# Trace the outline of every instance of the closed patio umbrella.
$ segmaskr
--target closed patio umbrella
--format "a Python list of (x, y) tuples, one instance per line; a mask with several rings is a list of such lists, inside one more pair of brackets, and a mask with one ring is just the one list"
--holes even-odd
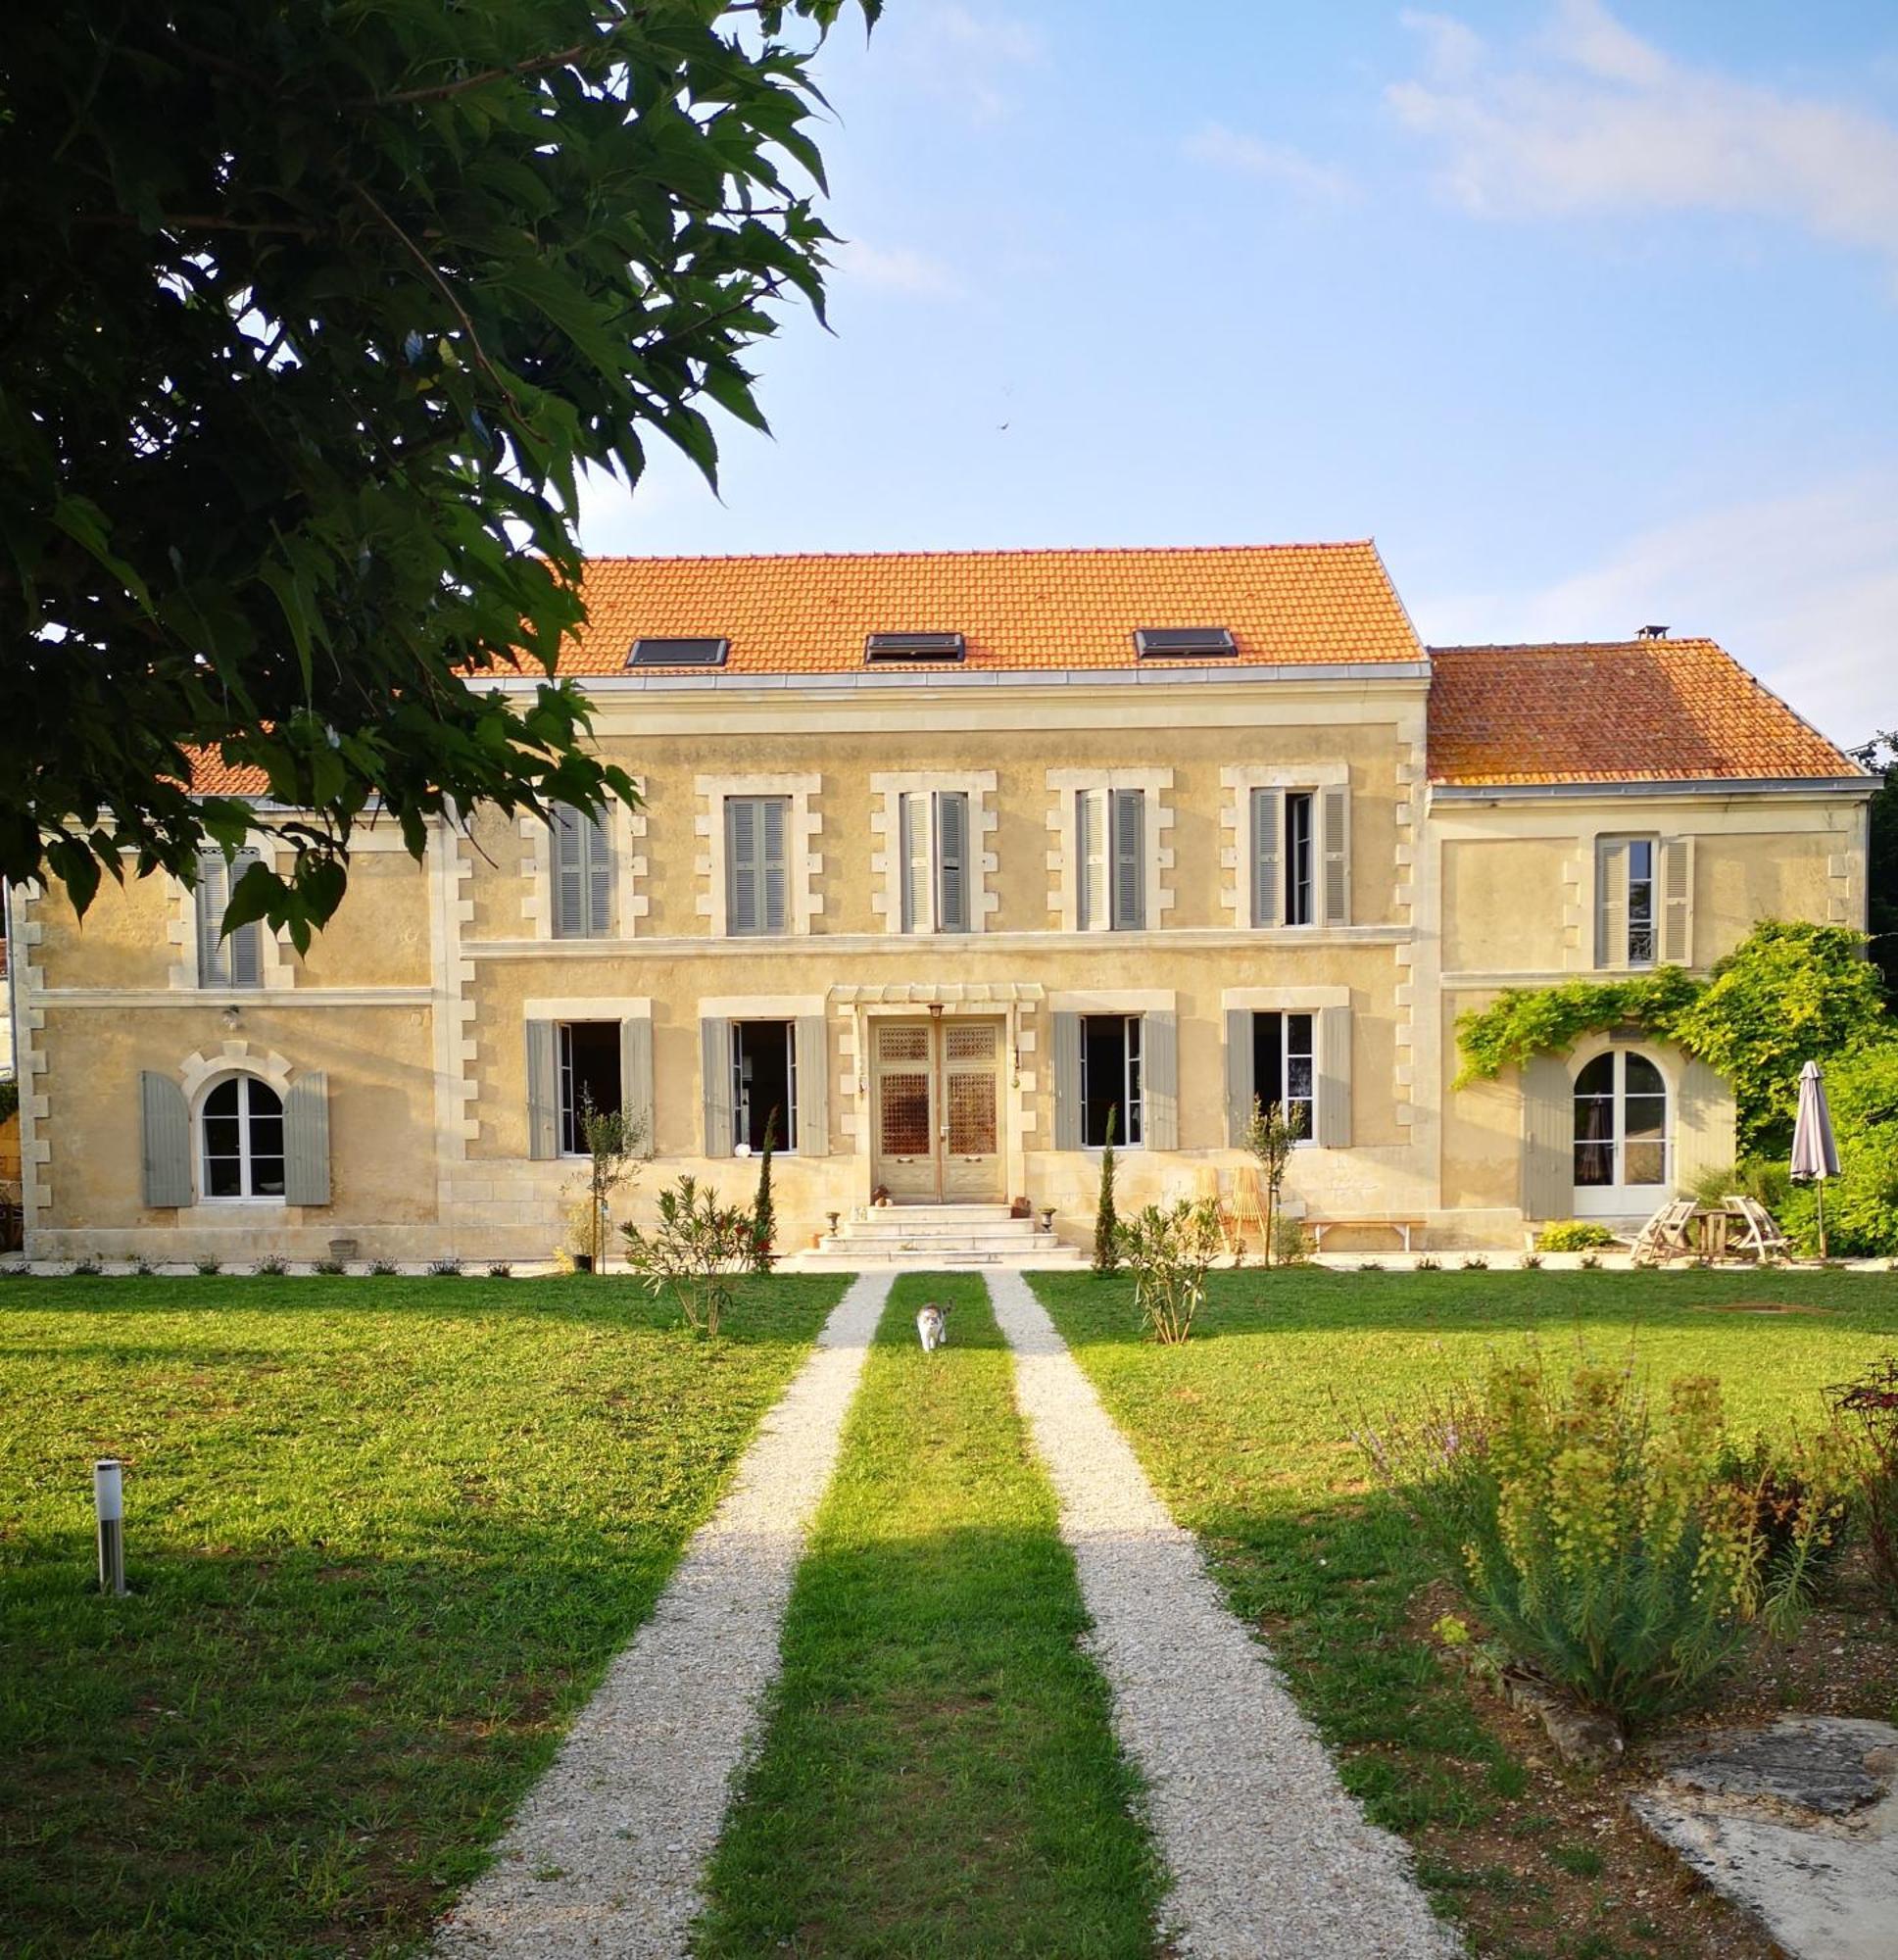
[(1804, 1065), (1799, 1081), (1798, 1107), (1791, 1152), (1791, 1176), (1795, 1182), (1813, 1182), (1817, 1185), (1819, 1236), (1822, 1260), (1827, 1255), (1824, 1210), (1824, 1180), (1839, 1175), (1840, 1165), (1821, 1071), (1817, 1062), (1809, 1059)]

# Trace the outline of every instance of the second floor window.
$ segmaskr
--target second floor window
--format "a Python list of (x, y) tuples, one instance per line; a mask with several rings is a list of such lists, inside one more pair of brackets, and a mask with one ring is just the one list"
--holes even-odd
[(560, 804), (552, 812), (555, 855), (553, 936), (557, 938), (604, 938), (612, 936), (614, 868), (606, 816)]
[(964, 792), (911, 792), (900, 799), (902, 870), (901, 916), (903, 932), (969, 932), (969, 796)]
[(1143, 930), (1146, 922), (1146, 798), (1144, 789), (1089, 789), (1076, 792), (1076, 926), (1082, 930)]
[(1690, 883), (1686, 846), (1679, 841), (1638, 837), (1598, 838), (1596, 849), (1596, 965), (1605, 968), (1647, 968), (1663, 961), (1686, 962)]
[(260, 856), (256, 851), (244, 850), (229, 863), (220, 852), (210, 851), (200, 855), (194, 900), (200, 987), (258, 987), (262, 985), (262, 927), (257, 921), (239, 927), (226, 937), (222, 933), (222, 920), (232, 890)]
[(1652, 965), (1656, 956), (1654, 860), (1655, 849), (1652, 839), (1636, 839), (1630, 842), (1628, 849), (1628, 964), (1632, 965)]
[(1255, 927), (1340, 925), (1348, 923), (1349, 900), (1348, 786), (1341, 785), (1318, 790), (1260, 787), (1250, 793), (1250, 920)]
[(790, 799), (780, 796), (733, 796), (724, 803), (726, 868), (726, 931), (733, 936), (783, 934), (788, 927), (786, 841)]

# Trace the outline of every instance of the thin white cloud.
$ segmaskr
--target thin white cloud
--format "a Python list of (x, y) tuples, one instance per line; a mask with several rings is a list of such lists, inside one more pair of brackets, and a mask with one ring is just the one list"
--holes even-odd
[(909, 247), (880, 247), (860, 239), (842, 242), (831, 254), (837, 273), (845, 280), (884, 292), (921, 298), (946, 299), (960, 297), (961, 289), (950, 270), (939, 261)]
[(1424, 73), (1387, 88), (1387, 101), (1404, 126), (1437, 148), (1443, 189), (1470, 212), (1486, 217), (1708, 211), (1792, 222), (1823, 238), (1878, 254), (1898, 272), (1898, 125), (1845, 102), (1794, 94), (1677, 61), (1622, 24), (1599, 0), (1561, 0), (1546, 29), (1514, 62), (1500, 62), (1461, 24), (1440, 16), (1405, 16), (1424, 40)]
[(1356, 187), (1347, 174), (1314, 160), (1296, 148), (1234, 130), (1218, 122), (1208, 122), (1187, 139), (1184, 147), (1187, 155), (1194, 160), (1228, 172), (1275, 183), (1300, 197), (1316, 203), (1341, 203), (1356, 198)]
[(1852, 745), (1898, 718), (1891, 678), (1898, 672), (1898, 468), (1883, 468), (1785, 496), (1726, 507), (1632, 536), (1597, 563), (1539, 590), (1411, 596), (1421, 631), (1435, 644), (1619, 639), (1653, 621), (1668, 623), (1676, 636), (1712, 636), (1836, 742)]
[(928, 0), (891, 15), (886, 30), (898, 28), (897, 63), (931, 96), (953, 105), (979, 124), (1002, 120), (1020, 106), (1014, 89), (1019, 72), (1042, 65), (1047, 47), (1042, 32), (1026, 21), (997, 10), (972, 8), (953, 0)]

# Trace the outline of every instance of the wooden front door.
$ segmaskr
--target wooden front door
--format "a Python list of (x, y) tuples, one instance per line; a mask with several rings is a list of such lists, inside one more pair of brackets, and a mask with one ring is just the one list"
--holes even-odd
[(886, 1188), (893, 1202), (992, 1202), (1002, 1198), (999, 1073), (1003, 1045), (1001, 1021), (946, 1016), (927, 1020), (873, 1020), (873, 1185)]

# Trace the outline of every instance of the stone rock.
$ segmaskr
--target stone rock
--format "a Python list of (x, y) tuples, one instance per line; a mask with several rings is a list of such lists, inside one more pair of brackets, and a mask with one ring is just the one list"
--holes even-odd
[(1876, 1722), (1788, 1715), (1764, 1728), (1704, 1736), (1667, 1752), (1659, 1779), (1631, 1804), (1638, 1818), (1713, 1886), (1753, 1914), (1795, 1960), (1898, 1960), (1898, 1729)]

